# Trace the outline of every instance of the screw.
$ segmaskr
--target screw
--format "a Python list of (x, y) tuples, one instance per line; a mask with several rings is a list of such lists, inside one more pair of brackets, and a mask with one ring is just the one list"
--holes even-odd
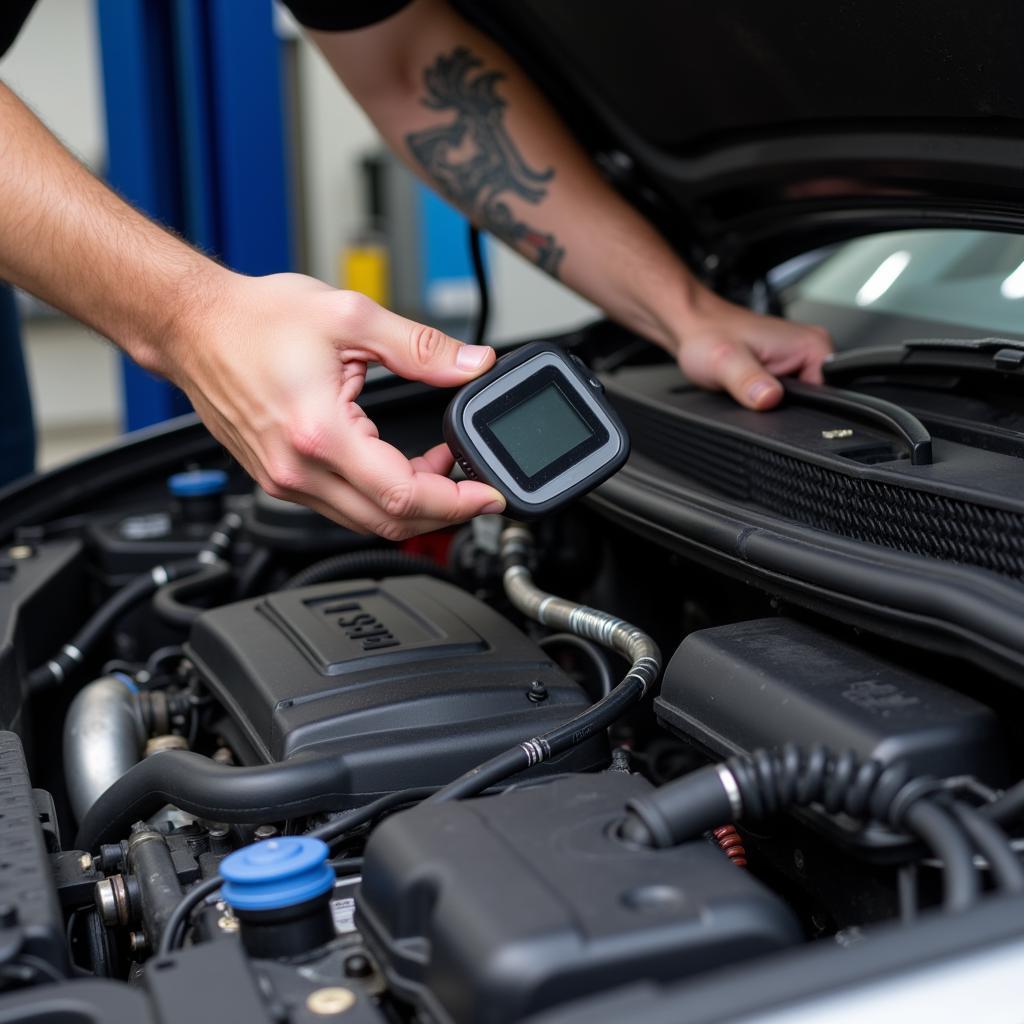
[(337, 1015), (345, 1012), (353, 1007), (356, 1003), (356, 996), (351, 990), (343, 987), (326, 987), (314, 991), (307, 997), (306, 1006), (309, 1011), (318, 1015)]
[(530, 701), (534, 703), (540, 703), (547, 699), (548, 695), (547, 689), (543, 682), (539, 680), (533, 680), (530, 684), (529, 690), (527, 692), (527, 696)]
[(149, 945), (146, 937), (142, 932), (136, 931), (132, 931), (129, 936), (129, 948), (132, 953), (142, 953), (148, 950)]
[(238, 931), (239, 927), (239, 922), (233, 915), (225, 914), (218, 918), (217, 924), (219, 929), (228, 933), (234, 933)]
[(273, 838), (278, 834), (278, 830), (276, 826), (269, 824), (265, 824), (257, 827), (254, 832), (254, 840), (259, 841)]
[(88, 852), (82, 854), (79, 860), (79, 864), (80, 868), (83, 873), (88, 873), (92, 871), (94, 866), (93, 856)]
[(821, 431), (822, 439), (831, 440), (847, 439), (855, 435), (853, 428), (834, 428)]
[(365, 978), (373, 973), (373, 967), (368, 957), (363, 954), (357, 953), (346, 958), (344, 962), (344, 972), (348, 977), (359, 978)]
[(17, 560), (22, 560), (30, 558), (35, 554), (35, 550), (30, 544), (17, 544), (10, 547), (8, 553), (11, 558)]

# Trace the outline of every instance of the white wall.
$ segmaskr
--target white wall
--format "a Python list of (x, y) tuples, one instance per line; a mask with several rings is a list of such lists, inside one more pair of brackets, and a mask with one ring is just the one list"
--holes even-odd
[[(299, 83), (304, 144), (305, 190), (311, 274), (337, 285), (337, 255), (340, 247), (363, 226), (361, 212), (363, 197), (358, 165), (361, 157), (379, 147), (379, 137), (360, 107), (351, 98), (317, 50), (299, 33)], [(596, 317), (596, 309), (500, 244), (491, 247), (493, 295), (492, 340), (519, 338), (532, 334), (555, 333)], [(295, 27), (290, 18), (283, 18), (281, 23)]]
[[(106, 147), (99, 47), (95, 8), (92, 0), (40, 0), (10, 51), (0, 63), (0, 76), (65, 144), (94, 170), (103, 171)], [(83, 429), (83, 447), (88, 447), (94, 438), (113, 434), (120, 419), (120, 393), (118, 359), (113, 347), (78, 323), (61, 316), (27, 318), (23, 331), (37, 424), (41, 433), (43, 465), (55, 461), (48, 449), (52, 437)], [(67, 437), (60, 438), (60, 455), (72, 455), (77, 449), (67, 447)]]
[(20, 35), (0, 64), (0, 76), (77, 155), (95, 169), (102, 168), (105, 152), (105, 135), (98, 35), (95, 8), (93, 0), (39, 0)]

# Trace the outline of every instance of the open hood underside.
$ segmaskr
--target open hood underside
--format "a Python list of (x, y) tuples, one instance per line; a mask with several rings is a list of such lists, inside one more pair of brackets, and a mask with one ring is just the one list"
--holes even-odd
[(921, 0), (820, 4), (791, 0), (770, 4), (684, 4), (655, 0), (623, 4), (602, 0), (497, 0), (489, 5), (463, 5), (466, 13), (513, 52), (570, 120), (582, 141), (636, 203), (647, 208), (667, 235), (720, 272), (755, 273), (809, 248), (872, 231), (925, 226), (1024, 231), (1024, 69), (1019, 44), (1024, 37), (1024, 6), (1009, 0), (986, 0), (980, 5), (934, 5)]

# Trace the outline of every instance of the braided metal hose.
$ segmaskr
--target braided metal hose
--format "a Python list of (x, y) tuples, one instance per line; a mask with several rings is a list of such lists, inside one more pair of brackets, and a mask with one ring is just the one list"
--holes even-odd
[(608, 727), (645, 696), (660, 674), (661, 655), (655, 642), (636, 626), (607, 613), (544, 592), (533, 583), (529, 562), (533, 552), (533, 539), (528, 529), (518, 525), (505, 528), (501, 537), (501, 555), (504, 568), (503, 581), (506, 594), (514, 606), (525, 615), (543, 624), (590, 640), (623, 654), (631, 663), (630, 671), (608, 694), (566, 723), (539, 736), (531, 738), (465, 774), (430, 798), (435, 802), (459, 799), (474, 795), (516, 773), (558, 756)]

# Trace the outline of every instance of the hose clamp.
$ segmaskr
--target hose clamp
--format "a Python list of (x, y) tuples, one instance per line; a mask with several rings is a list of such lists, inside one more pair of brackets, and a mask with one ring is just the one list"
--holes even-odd
[(730, 805), (732, 815), (735, 820), (741, 820), (743, 812), (743, 800), (738, 784), (734, 775), (724, 764), (717, 764), (716, 770)]

